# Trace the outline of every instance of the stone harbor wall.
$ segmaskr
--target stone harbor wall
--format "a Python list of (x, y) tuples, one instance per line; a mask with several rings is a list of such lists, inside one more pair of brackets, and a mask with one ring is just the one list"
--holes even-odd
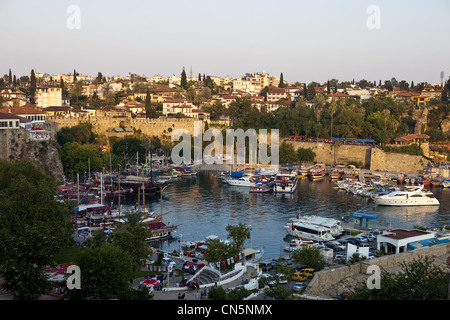
[(374, 171), (374, 170), (404, 173), (412, 173), (417, 174), (423, 171), (430, 161), (421, 156), (390, 152), (386, 152), (379, 148), (366, 145), (349, 145), (343, 144), (334, 146), (328, 143), (291, 141), (287, 140), (287, 142), (292, 144), (296, 151), (299, 147), (312, 149), (316, 155), (315, 161), (330, 166), (337, 164), (362, 163), (364, 168)]
[(335, 164), (342, 164), (346, 165), (351, 162), (362, 163), (365, 168), (369, 168), (370, 162), (370, 154), (371, 146), (357, 145), (348, 145), (342, 144), (337, 146), (328, 143), (292, 141), (285, 141), (293, 145), (296, 151), (299, 147), (312, 149), (316, 155), (316, 161), (323, 163), (326, 165), (331, 166)]
[(410, 263), (421, 258), (427, 257), (435, 259), (441, 264), (446, 265), (446, 260), (450, 252), (450, 243), (446, 243), (429, 247), (424, 247), (403, 253), (392, 255), (388, 255), (352, 264), (329, 268), (320, 271), (315, 274), (305, 293), (306, 295), (331, 297), (335, 298), (337, 294), (348, 293), (352, 293), (357, 285), (363, 285), (369, 276), (366, 272), (369, 265), (377, 265), (381, 271), (400, 271), (400, 267), (402, 263)]
[(370, 170), (376, 171), (375, 170), (392, 172), (411, 173), (418, 173), (422, 171), (428, 165), (429, 161), (425, 158), (421, 156), (398, 153), (390, 152), (386, 152), (380, 149), (376, 148), (372, 148), (370, 156)]
[(93, 130), (96, 134), (119, 135), (131, 134), (134, 132), (124, 133), (118, 133), (111, 129), (123, 127), (139, 130), (144, 134), (151, 136), (161, 136), (165, 135), (169, 137), (177, 129), (186, 129), (193, 137), (194, 133), (194, 125), (195, 119), (188, 119), (184, 118), (180, 119), (172, 118), (144, 119), (133, 119), (129, 117), (115, 118), (103, 116), (99, 116), (86, 118), (79, 118), (75, 117), (67, 118), (55, 116), (56, 117), (48, 117), (48, 120), (53, 122), (58, 125), (59, 128), (66, 127), (72, 127), (84, 122), (89, 122), (93, 125)]

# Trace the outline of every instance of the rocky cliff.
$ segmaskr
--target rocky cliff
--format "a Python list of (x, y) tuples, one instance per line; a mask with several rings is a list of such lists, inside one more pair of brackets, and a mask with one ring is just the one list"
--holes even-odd
[(62, 182), (64, 178), (63, 173), (63, 168), (59, 153), (59, 146), (55, 138), (56, 131), (51, 124), (47, 123), (42, 125), (43, 129), (48, 130), (51, 134), (50, 140), (40, 141), (33, 141), (29, 132), (24, 129), (14, 129), (0, 130), (0, 159), (9, 161), (20, 160), (29, 160), (34, 164), (39, 167), (47, 174), (55, 178), (56, 181)]

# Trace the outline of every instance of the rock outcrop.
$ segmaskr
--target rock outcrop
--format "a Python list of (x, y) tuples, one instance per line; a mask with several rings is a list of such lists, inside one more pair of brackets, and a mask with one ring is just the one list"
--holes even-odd
[(20, 160), (29, 160), (35, 165), (41, 168), (43, 172), (55, 178), (56, 182), (62, 182), (64, 178), (63, 168), (59, 153), (59, 147), (55, 137), (56, 132), (51, 126), (51, 124), (43, 124), (42, 127), (50, 133), (50, 139), (46, 140), (36, 141), (31, 138), (30, 132), (22, 128), (16, 129), (10, 129), (0, 130), (0, 159), (9, 161)]

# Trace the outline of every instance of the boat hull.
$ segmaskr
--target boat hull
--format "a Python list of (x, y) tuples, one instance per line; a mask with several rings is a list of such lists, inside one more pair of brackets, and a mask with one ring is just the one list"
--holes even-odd
[(417, 202), (413, 200), (397, 200), (383, 199), (375, 198), (374, 201), (377, 205), (382, 206), (439, 206), (439, 202), (435, 199), (431, 199), (425, 202)]

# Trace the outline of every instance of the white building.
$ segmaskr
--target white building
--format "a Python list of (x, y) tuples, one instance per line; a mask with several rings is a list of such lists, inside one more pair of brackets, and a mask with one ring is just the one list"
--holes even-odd
[(418, 230), (395, 229), (386, 231), (382, 234), (377, 236), (377, 250), (380, 250), (382, 245), (384, 247), (385, 253), (392, 252), (398, 253), (405, 252), (409, 243), (426, 240), (436, 237), (434, 232), (430, 232)]
[(61, 106), (62, 104), (62, 89), (58, 87), (43, 87), (41, 88), (37, 88), (35, 94), (35, 99), (37, 107), (44, 108), (51, 106)]

